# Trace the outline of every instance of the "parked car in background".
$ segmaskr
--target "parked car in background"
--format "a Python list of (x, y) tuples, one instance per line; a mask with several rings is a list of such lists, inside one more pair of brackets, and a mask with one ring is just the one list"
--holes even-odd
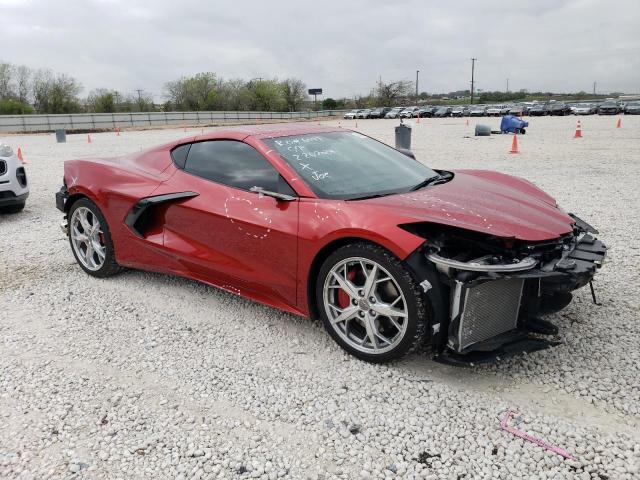
[(597, 110), (596, 106), (594, 104), (586, 103), (581, 103), (576, 105), (573, 107), (573, 111), (574, 115), (588, 115), (595, 114)]
[(18, 213), (24, 209), (29, 192), (29, 188), (26, 173), (22, 161), (18, 158), (9, 145), (0, 143), (0, 213)]
[(457, 106), (452, 108), (451, 112), (451, 116), (454, 117), (461, 117), (468, 116), (469, 114), (469, 108), (465, 106)]
[(437, 107), (431, 106), (427, 106), (420, 108), (417, 113), (417, 116), (421, 118), (429, 118), (433, 117), (435, 112), (437, 109)]
[(444, 107), (439, 107), (436, 111), (433, 116), (439, 118), (448, 117), (451, 115), (452, 109), (453, 108), (449, 107), (443, 106)]
[(384, 118), (385, 116), (391, 109), (390, 107), (378, 107), (380, 108), (373, 109), (370, 114), (369, 118), (376, 119)]
[(356, 117), (357, 118), (361, 119), (365, 119), (369, 118), (370, 114), (372, 110), (370, 109), (363, 109), (359, 111)]
[(614, 101), (604, 101), (598, 108), (598, 115), (615, 115), (620, 113), (620, 108), (618, 104)]
[(404, 107), (393, 107), (390, 111), (386, 113), (384, 118), (391, 119), (398, 118), (400, 114), (401, 111), (404, 110)]
[(624, 109), (624, 113), (627, 114), (640, 114), (640, 101), (637, 101), (633, 102), (627, 103)]
[(345, 113), (343, 117), (345, 119), (355, 119), (359, 111), (360, 110), (355, 109)]
[(412, 118), (417, 115), (417, 111), (419, 110), (419, 107), (415, 106), (405, 108), (400, 114), (400, 118)]
[(482, 105), (475, 105), (470, 107), (469, 116), (474, 117), (478, 117), (485, 116), (486, 114), (486, 106)]
[(506, 104), (508, 105), (504, 105), (500, 110), (500, 114), (503, 116), (509, 114), (510, 110), (515, 106), (512, 104)]
[(549, 104), (536, 104), (529, 109), (529, 115), (534, 116), (546, 116), (550, 114), (549, 108)]
[(549, 105), (549, 114), (555, 116), (562, 116), (572, 114), (571, 109), (566, 103), (562, 102), (555, 102), (550, 104)]
[(487, 107), (486, 111), (486, 115), (492, 117), (490, 116), (494, 116), (496, 117), (501, 116), (502, 105), (491, 105)]
[(522, 117), (525, 113), (525, 107), (522, 105), (513, 105), (509, 110), (508, 114), (510, 115)]

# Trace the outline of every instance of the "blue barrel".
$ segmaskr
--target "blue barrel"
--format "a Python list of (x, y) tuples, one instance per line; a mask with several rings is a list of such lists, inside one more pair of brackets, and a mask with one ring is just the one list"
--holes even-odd
[(66, 143), (66, 131), (63, 129), (56, 129), (55, 132), (57, 143)]

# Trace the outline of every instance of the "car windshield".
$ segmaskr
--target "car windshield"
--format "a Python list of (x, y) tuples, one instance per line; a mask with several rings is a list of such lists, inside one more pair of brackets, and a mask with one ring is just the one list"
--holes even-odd
[(356, 132), (348, 131), (310, 134), (274, 138), (262, 140), (269, 146), (278, 152), (281, 156), (311, 188), (319, 198), (350, 199), (407, 192), (427, 179), (438, 175), (434, 171), (417, 161), (382, 143)]

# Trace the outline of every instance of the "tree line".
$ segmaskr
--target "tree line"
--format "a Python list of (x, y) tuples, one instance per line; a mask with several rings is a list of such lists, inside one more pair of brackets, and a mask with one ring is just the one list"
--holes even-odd
[(80, 95), (83, 86), (73, 77), (44, 69), (33, 70), (25, 66), (0, 62), (0, 114), (24, 114), (37, 113), (48, 114), (168, 111), (240, 110), (263, 111), (293, 111), (311, 107), (305, 83), (298, 78), (276, 79), (224, 79), (211, 72), (204, 72), (167, 82), (163, 91), (164, 103), (154, 103), (153, 96), (144, 90), (128, 93), (122, 93), (106, 88), (93, 89), (84, 99)]
[[(165, 83), (162, 94), (165, 102), (155, 103), (152, 94), (143, 90), (123, 93), (107, 88), (93, 89), (85, 98), (79, 97), (83, 86), (71, 76), (44, 69), (34, 70), (22, 65), (15, 65), (0, 61), (0, 114), (20, 114), (41, 113), (45, 114), (139, 112), (156, 111), (205, 111), (209, 110), (244, 111), (295, 111), (320, 108), (328, 110), (421, 104), (434, 104), (469, 103), (469, 90), (433, 95), (421, 92), (416, 99), (413, 81), (406, 80), (386, 82), (379, 81), (369, 94), (340, 99), (326, 98), (318, 106), (308, 97), (306, 84), (298, 78), (277, 79), (259, 78), (248, 80), (239, 78), (225, 79), (212, 72), (202, 72)], [(516, 92), (486, 91), (477, 93), (477, 103), (485, 103), (517, 100), (559, 98), (551, 92), (529, 92), (521, 90)], [(562, 95), (566, 100), (578, 100), (597, 97), (583, 92)]]
[(258, 78), (247, 81), (243, 79), (222, 79), (212, 72), (203, 72), (195, 75), (178, 79), (165, 84), (164, 95), (167, 100), (162, 106), (165, 111), (173, 111), (226, 110), (231, 111), (239, 110), (262, 111), (295, 111), (299, 110), (308, 103), (307, 87), (301, 79), (289, 78), (283, 80)]

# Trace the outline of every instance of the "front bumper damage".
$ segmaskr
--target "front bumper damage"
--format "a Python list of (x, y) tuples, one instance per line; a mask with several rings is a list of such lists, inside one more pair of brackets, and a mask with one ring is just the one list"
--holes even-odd
[[(434, 356), (439, 361), (460, 366), (485, 362), (511, 355), (539, 350), (558, 345), (558, 341), (543, 336), (557, 334), (558, 330), (553, 324), (541, 319), (543, 315), (561, 310), (571, 302), (572, 291), (591, 283), (596, 271), (603, 263), (608, 248), (594, 236), (595, 229), (574, 215), (575, 232), (570, 240), (566, 239), (559, 252), (543, 255), (532, 245), (530, 254), (500, 264), (483, 257), (468, 261), (447, 258), (428, 246), (419, 253), (426, 259), (426, 264), (435, 269), (441, 287), (441, 293), (424, 291), (431, 296), (431, 304), (437, 294), (443, 299), (444, 307), (432, 325), (431, 340)], [(432, 274), (429, 287), (435, 284)]]

